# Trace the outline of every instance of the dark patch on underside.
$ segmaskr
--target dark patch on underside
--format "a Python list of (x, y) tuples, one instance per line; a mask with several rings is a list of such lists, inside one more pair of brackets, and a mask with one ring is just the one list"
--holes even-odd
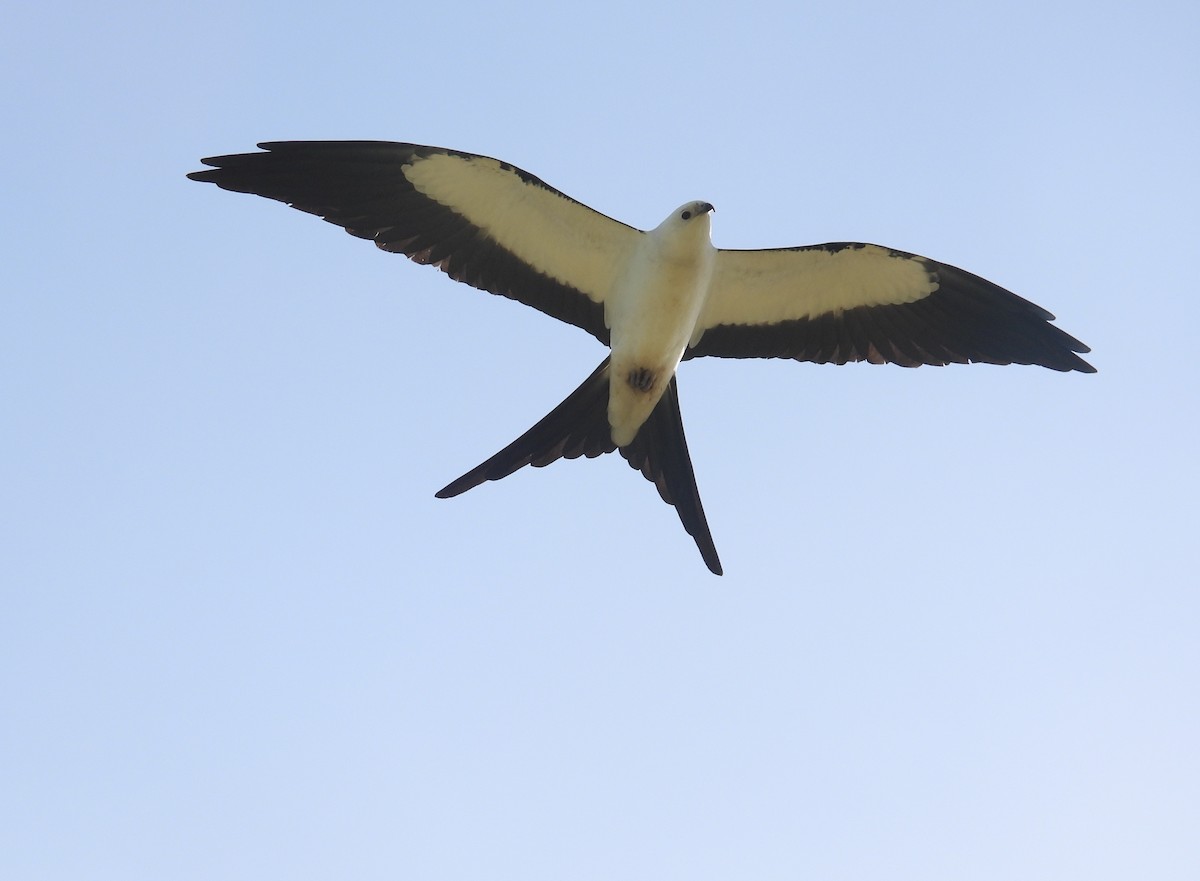
[(648, 392), (652, 390), (656, 383), (656, 376), (655, 372), (643, 367), (639, 367), (629, 371), (626, 378), (629, 386), (640, 392)]

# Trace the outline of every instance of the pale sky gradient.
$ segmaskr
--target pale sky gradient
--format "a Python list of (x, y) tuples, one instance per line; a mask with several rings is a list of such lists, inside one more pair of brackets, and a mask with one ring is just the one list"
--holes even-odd
[[(1200, 117), (1200, 8), (1195, 3), (819, 4), (297, 4), (18, 4), (0, 32), (0, 93), (5, 119), (0, 317), (0, 877), (14, 881), (753, 879), (1194, 881), (1200, 874), (1200, 624), (1196, 335)], [(250, 150), (261, 139), (376, 138), (436, 144), (502, 157), (613, 217), (647, 228), (687, 199), (712, 201), (717, 246), (754, 248), (856, 239), (914, 251), (983, 275), (1052, 310), (1063, 328), (1092, 346), (1096, 376), (1014, 367), (917, 368), (711, 361), (683, 364), (680, 393), (697, 479), (727, 576), (711, 577), (670, 507), (616, 455), (526, 471), (445, 502), (433, 492), (513, 439), (564, 397), (605, 354), (588, 335), (505, 299), (482, 294), (278, 204), (186, 181), (202, 156)]]

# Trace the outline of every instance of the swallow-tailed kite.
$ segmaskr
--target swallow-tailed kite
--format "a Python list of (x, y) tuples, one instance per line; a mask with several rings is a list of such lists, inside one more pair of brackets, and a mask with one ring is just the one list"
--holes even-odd
[(436, 147), (386, 142), (274, 142), (259, 144), (262, 152), (206, 158), (191, 179), (273, 199), (322, 218), (388, 251), (399, 252), (477, 288), (514, 299), (587, 331), (611, 349), (609, 355), (572, 394), (520, 438), (437, 493), (446, 499), (530, 465), (544, 466), (563, 457), (596, 456), (616, 450), (653, 483), (676, 511), (712, 573), (723, 572), (697, 490), (681, 420), (675, 372), (681, 360), (702, 356), (783, 358), (837, 364), (861, 360), (910, 366), (973, 362), (1033, 364), (1061, 371), (1095, 372), (1078, 354), (1090, 349), (1057, 327), (1050, 312), (969, 272), (913, 254), (872, 244), (840, 242), (769, 250), (717, 250), (710, 242), (711, 203), (693, 200), (675, 209), (654, 229), (644, 232), (600, 214), (513, 165), (489, 157)]

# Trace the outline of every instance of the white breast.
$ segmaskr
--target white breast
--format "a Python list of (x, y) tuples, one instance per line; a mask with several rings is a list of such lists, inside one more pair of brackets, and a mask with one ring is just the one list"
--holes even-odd
[[(711, 283), (716, 252), (709, 238), (710, 225), (707, 214), (681, 222), (677, 211), (644, 238), (629, 264), (607, 311), (612, 347), (609, 417), (614, 442), (623, 447), (631, 442), (665, 390), (694, 331)], [(648, 389), (641, 387), (648, 376), (652, 379)]]

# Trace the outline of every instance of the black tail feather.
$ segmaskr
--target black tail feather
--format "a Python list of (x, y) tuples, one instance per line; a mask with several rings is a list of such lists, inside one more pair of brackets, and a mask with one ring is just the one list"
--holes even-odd
[(615, 450), (607, 417), (608, 390), (608, 358), (567, 398), (524, 434), (493, 456), (446, 486), (435, 495), (439, 498), (451, 498), (490, 480), (500, 480), (527, 465), (543, 467), (561, 458), (594, 457)]
[(620, 450), (622, 456), (656, 486), (663, 500), (674, 507), (686, 531), (693, 537), (705, 563), (714, 574), (721, 575), (723, 571), (706, 519), (696, 483), (683, 428), (678, 396), (676, 376), (672, 376), (668, 388), (632, 443)]
[[(527, 465), (543, 467), (561, 458), (595, 457), (615, 450), (607, 415), (609, 392), (609, 361), (607, 357), (576, 390), (534, 426), (495, 455), (450, 483), (435, 495), (439, 498), (451, 498), (490, 480), (499, 480)], [(675, 508), (685, 529), (694, 539), (708, 568), (717, 575), (722, 574), (722, 569), (701, 503), (682, 425), (676, 378), (672, 376), (667, 390), (631, 444), (621, 449), (622, 456), (656, 486), (662, 499)]]

